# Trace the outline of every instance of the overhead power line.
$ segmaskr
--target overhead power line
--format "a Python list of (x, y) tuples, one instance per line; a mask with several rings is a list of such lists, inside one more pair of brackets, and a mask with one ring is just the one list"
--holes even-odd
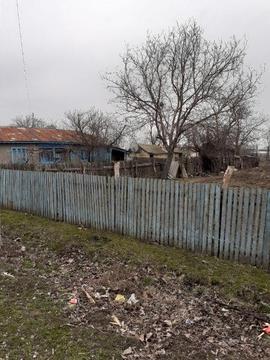
[(17, 16), (18, 22), (19, 38), (21, 50), (22, 59), (24, 76), (25, 88), (26, 92), (26, 96), (28, 112), (30, 115), (31, 111), (31, 104), (29, 87), (28, 80), (27, 68), (26, 65), (24, 48), (22, 32), (21, 19), (19, 5), (18, 0), (16, 0)]

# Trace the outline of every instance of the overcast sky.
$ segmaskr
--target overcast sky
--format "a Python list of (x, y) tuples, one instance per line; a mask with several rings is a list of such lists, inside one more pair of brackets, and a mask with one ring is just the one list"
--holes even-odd
[[(74, 109), (85, 110), (93, 105), (105, 110), (111, 109), (108, 103), (110, 96), (100, 76), (119, 65), (119, 56), (124, 50), (126, 44), (139, 44), (144, 41), (147, 31), (159, 32), (179, 22), (184, 22), (191, 18), (195, 18), (205, 31), (205, 37), (212, 39), (228, 39), (233, 35), (239, 38), (246, 38), (248, 42), (247, 64), (257, 68), (266, 65), (266, 70), (258, 99), (257, 109), (265, 113), (270, 113), (270, 48), (269, 44), (270, 28), (270, 0), (67, 0), (19, 0), (25, 53), (31, 100), (31, 112), (47, 120), (62, 120), (64, 112)], [(28, 114), (21, 54), (18, 31), (18, 26), (15, 0), (0, 0), (0, 125), (6, 125), (17, 115)]]

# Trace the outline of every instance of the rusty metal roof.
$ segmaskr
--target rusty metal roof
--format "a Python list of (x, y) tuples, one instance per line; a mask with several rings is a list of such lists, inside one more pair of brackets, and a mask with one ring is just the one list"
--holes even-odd
[(76, 132), (71, 130), (50, 129), (44, 128), (30, 128), (8, 127), (0, 127), (0, 143), (8, 143), (23, 142), (21, 143), (29, 142), (33, 143), (33, 142), (37, 143), (41, 142), (43, 143), (47, 142), (68, 143), (76, 143), (76, 144), (80, 143), (80, 139)]

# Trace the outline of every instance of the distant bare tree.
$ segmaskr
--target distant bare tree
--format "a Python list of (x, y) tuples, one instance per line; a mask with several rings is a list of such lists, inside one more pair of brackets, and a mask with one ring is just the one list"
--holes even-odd
[(231, 133), (229, 137), (233, 145), (234, 150), (236, 155), (241, 155), (243, 149), (256, 143), (260, 137), (262, 132), (262, 127), (265, 123), (265, 118), (262, 116), (256, 116), (254, 115), (249, 117), (238, 120), (235, 125), (231, 130)]
[(231, 109), (231, 111), (227, 113), (214, 118), (193, 128), (187, 135), (188, 141), (199, 153), (203, 153), (207, 157), (206, 151), (210, 151), (208, 155), (217, 156), (225, 156), (227, 151), (235, 155), (240, 155), (243, 148), (254, 144), (260, 136), (262, 129), (263, 124), (264, 126), (266, 120), (264, 116), (260, 115), (260, 116), (253, 114), (250, 108), (245, 104), (239, 104), (238, 108)]
[(270, 126), (269, 117), (267, 117), (267, 121), (265, 129), (265, 133), (264, 138), (266, 142), (266, 148), (267, 146), (266, 152), (266, 156), (267, 160), (270, 160)]
[(32, 128), (48, 128), (55, 129), (58, 127), (54, 124), (48, 123), (44, 120), (35, 116), (36, 115), (32, 114), (30, 115), (22, 116), (18, 116), (14, 119), (12, 121), (12, 125), (17, 127)]
[(120, 144), (124, 137), (126, 132), (126, 125), (121, 122), (115, 120), (111, 115), (103, 113), (103, 112), (92, 107), (90, 110), (84, 112), (76, 110), (72, 111), (66, 113), (66, 120), (65, 122), (68, 128), (74, 130), (81, 140), (82, 144), (83, 144), (89, 148), (106, 145), (111, 146), (116, 146)]
[(108, 86), (114, 94), (114, 99), (119, 105), (122, 111), (129, 114), (130, 118), (144, 126), (155, 129), (156, 135), (168, 152), (168, 157), (163, 176), (167, 176), (175, 148), (181, 140), (184, 134), (199, 125), (211, 121), (228, 112), (239, 103), (253, 98), (255, 94), (260, 75), (253, 70), (245, 72), (244, 68), (245, 50), (245, 45), (235, 39), (225, 42), (212, 42), (205, 39), (201, 28), (194, 22), (189, 22), (183, 25), (178, 24), (167, 33), (159, 35), (148, 35), (145, 43), (140, 48), (128, 49), (122, 58), (123, 68), (113, 73), (107, 74), (105, 78), (108, 82)]

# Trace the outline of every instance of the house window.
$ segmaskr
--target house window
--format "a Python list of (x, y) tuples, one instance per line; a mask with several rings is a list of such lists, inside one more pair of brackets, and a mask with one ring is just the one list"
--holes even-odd
[(54, 153), (52, 148), (47, 148), (49, 149), (42, 149), (40, 152), (39, 157), (40, 163), (44, 164), (53, 163), (54, 161)]
[(84, 150), (72, 150), (74, 151), (70, 152), (70, 160), (75, 162), (82, 161), (88, 161), (88, 151)]
[(26, 148), (16, 147), (11, 149), (12, 159), (12, 163), (26, 163), (28, 159), (27, 153), (27, 149)]
[(61, 148), (55, 148), (55, 162), (63, 162), (65, 159), (65, 149)]
[(80, 159), (83, 161), (88, 161), (88, 151), (84, 150), (81, 150), (80, 153)]

